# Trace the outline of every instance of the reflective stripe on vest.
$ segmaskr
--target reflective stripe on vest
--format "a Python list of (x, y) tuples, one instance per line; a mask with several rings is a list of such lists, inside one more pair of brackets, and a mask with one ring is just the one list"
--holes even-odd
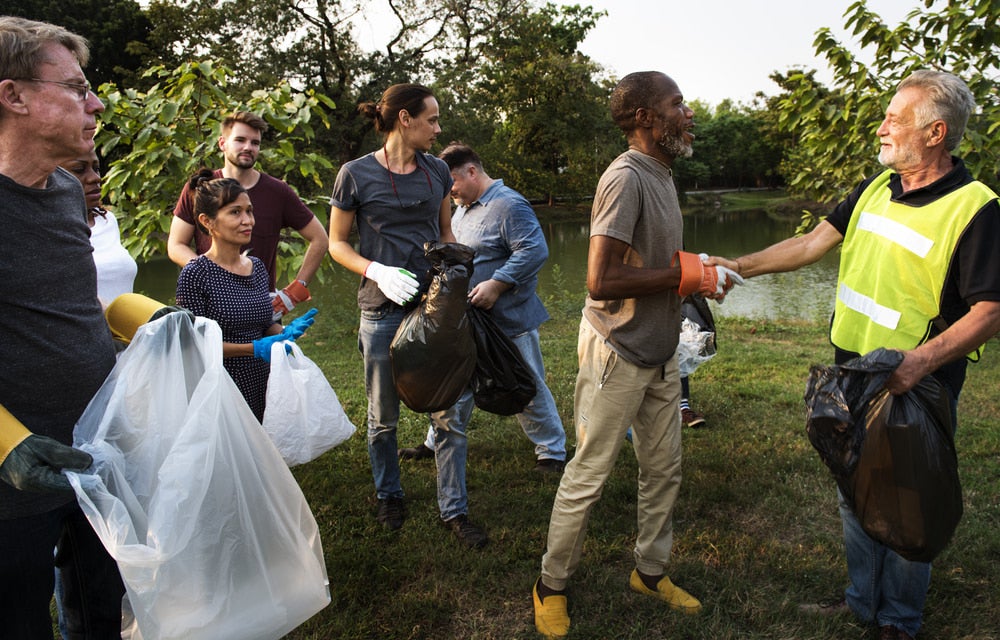
[(863, 355), (878, 347), (912, 349), (928, 339), (932, 321), (940, 314), (940, 304), (946, 276), (957, 245), (964, 231), (979, 210), (996, 195), (982, 183), (972, 182), (926, 205), (914, 206), (892, 201), (889, 180), (891, 172), (887, 170), (878, 176), (862, 193), (845, 234), (840, 263), (834, 319), (831, 328), (831, 340), (838, 348)]

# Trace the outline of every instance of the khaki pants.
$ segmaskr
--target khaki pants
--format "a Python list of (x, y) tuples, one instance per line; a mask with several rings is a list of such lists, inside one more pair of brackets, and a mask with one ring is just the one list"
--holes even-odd
[(623, 359), (583, 320), (581, 324), (578, 347), (579, 369), (575, 393), (576, 453), (565, 469), (554, 503), (549, 526), (546, 552), (543, 557), (541, 574), (547, 587), (563, 590), (579, 563), (590, 512), (600, 496), (630, 427), (639, 470), (638, 483), (638, 532), (634, 554), (638, 571), (650, 575), (664, 574), (672, 546), (672, 512), (681, 484), (681, 460), (680, 383), (676, 354), (664, 367), (639, 367)]

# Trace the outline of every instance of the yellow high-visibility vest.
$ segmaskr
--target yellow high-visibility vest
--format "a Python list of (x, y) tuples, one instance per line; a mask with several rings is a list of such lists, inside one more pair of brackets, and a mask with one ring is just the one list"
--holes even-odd
[(997, 195), (980, 182), (973, 181), (925, 205), (914, 206), (892, 201), (889, 183), (891, 171), (887, 170), (878, 176), (863, 192), (856, 206), (844, 238), (840, 263), (834, 319), (831, 328), (831, 341), (838, 347), (847, 351), (864, 354), (881, 347), (905, 350), (914, 348), (928, 339), (934, 321), (939, 315), (944, 284), (952, 258), (963, 233), (979, 210)]

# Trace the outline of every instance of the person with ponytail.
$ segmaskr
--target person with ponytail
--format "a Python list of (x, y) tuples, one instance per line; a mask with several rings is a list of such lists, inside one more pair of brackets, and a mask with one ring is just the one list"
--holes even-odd
[[(431, 90), (418, 84), (397, 84), (388, 88), (377, 103), (365, 102), (358, 107), (362, 115), (371, 120), (383, 143), (375, 150), (340, 167), (331, 199), (330, 254), (336, 262), (361, 276), (357, 299), (361, 311), (359, 346), (365, 365), (365, 380), (368, 399), (367, 426), (369, 453), (378, 501), (377, 521), (390, 530), (400, 529), (407, 515), (400, 475), (396, 436), (401, 403), (394, 385), (389, 352), (390, 344), (405, 315), (419, 303), (421, 293), (428, 288), (430, 265), (424, 254), (425, 242), (452, 242), (450, 192), (453, 181), (446, 163), (428, 153), (441, 131), (439, 106)], [(442, 522), (468, 547), (479, 548), (489, 542), (485, 531), (469, 521), (465, 475), (467, 443), (464, 426), (453, 408), (430, 414), (436, 430), (436, 460), (438, 471), (438, 505)], [(357, 250), (350, 234), (355, 223), (359, 232)]]

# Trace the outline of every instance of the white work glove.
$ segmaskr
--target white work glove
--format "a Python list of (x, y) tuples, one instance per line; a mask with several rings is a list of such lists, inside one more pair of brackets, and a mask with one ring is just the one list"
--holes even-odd
[(399, 305), (403, 305), (411, 301), (420, 287), (415, 275), (402, 267), (391, 267), (373, 261), (366, 268), (364, 276), (376, 282), (379, 288), (388, 299)]
[[(715, 296), (721, 296), (725, 294), (734, 286), (744, 284), (744, 279), (738, 273), (733, 270), (718, 264), (715, 268), (717, 275), (717, 280), (715, 292)], [(700, 253), (699, 258), (703, 261), (708, 260), (709, 256), (705, 253)]]

